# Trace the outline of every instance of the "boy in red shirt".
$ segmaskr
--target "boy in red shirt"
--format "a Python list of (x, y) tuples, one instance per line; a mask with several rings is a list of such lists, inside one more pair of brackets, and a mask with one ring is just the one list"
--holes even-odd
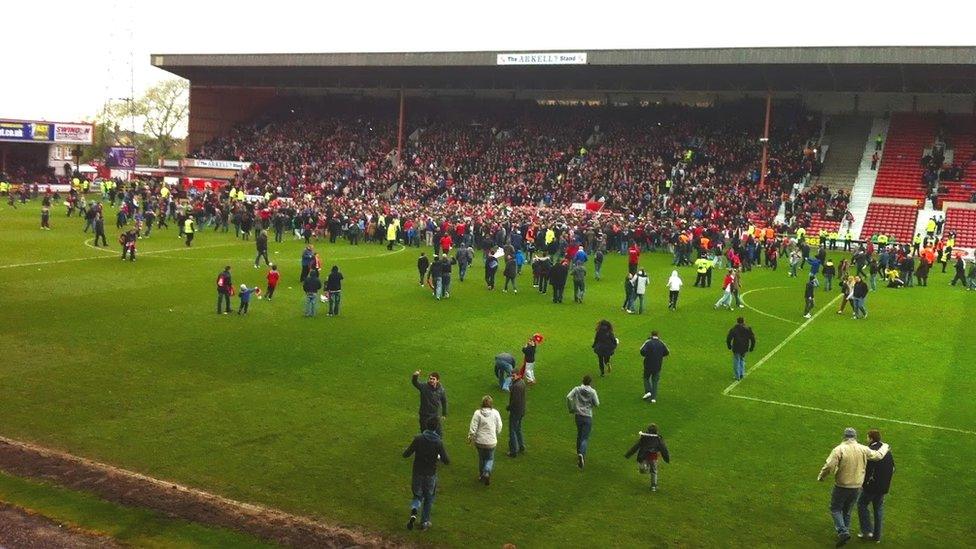
[(270, 270), (267, 274), (267, 295), (266, 299), (270, 302), (274, 293), (279, 280), (280, 274), (277, 270), (277, 266), (274, 264), (270, 265)]

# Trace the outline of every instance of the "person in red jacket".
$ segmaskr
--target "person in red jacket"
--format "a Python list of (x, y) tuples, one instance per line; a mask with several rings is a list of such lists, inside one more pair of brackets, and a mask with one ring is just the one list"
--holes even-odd
[(445, 232), (441, 238), (439, 244), (440, 242), (441, 252), (444, 254), (449, 254), (453, 244), (453, 242), (449, 234)]
[(269, 302), (271, 300), (279, 281), (280, 275), (275, 264), (271, 264), (269, 272), (267, 274), (267, 285), (266, 298)]
[(634, 241), (631, 241), (628, 250), (628, 265), (630, 273), (636, 273), (638, 266), (640, 254), (640, 249)]

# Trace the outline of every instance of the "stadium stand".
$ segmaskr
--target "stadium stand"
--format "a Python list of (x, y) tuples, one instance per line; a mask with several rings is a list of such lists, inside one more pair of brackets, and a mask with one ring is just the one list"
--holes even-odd
[(948, 208), (946, 211), (946, 220), (943, 234), (955, 233), (956, 237), (956, 245), (960, 247), (976, 247), (976, 210), (972, 209), (956, 208)]
[(893, 114), (886, 142), (883, 147), (883, 153), (873, 196), (899, 198), (921, 201), (926, 195), (922, 179), (924, 172), (921, 162), (924, 149), (932, 145), (935, 133), (935, 123), (932, 118), (903, 113)]
[(860, 235), (860, 239), (868, 239), (873, 235), (884, 233), (895, 237), (898, 242), (910, 242), (913, 235), (912, 232), (916, 222), (917, 210), (916, 206), (873, 202), (868, 207), (867, 215)]

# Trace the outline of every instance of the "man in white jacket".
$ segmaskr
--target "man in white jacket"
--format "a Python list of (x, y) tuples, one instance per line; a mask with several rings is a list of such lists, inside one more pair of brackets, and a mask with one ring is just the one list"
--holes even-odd
[(493, 408), (493, 398), (487, 395), (483, 397), (481, 408), (474, 412), (469, 426), (468, 441), (476, 446), (479, 459), (479, 480), (489, 486), (494, 462), (494, 453), (498, 437), (501, 433), (503, 425), (499, 412)]

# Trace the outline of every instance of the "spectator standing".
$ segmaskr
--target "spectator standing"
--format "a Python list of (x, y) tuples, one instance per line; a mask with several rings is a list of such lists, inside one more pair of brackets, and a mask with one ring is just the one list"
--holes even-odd
[(311, 245), (307, 245), (303, 251), (301, 258), (301, 267), (300, 282), (304, 282), (312, 269), (315, 256), (315, 253)]
[(818, 476), (818, 482), (833, 474), (835, 480), (830, 505), (830, 511), (837, 534), (837, 547), (847, 543), (851, 537), (850, 532), (850, 524), (851, 512), (864, 482), (867, 460), (880, 461), (888, 452), (888, 445), (883, 443), (876, 450), (857, 443), (855, 429), (849, 427), (845, 429), (843, 441), (831, 451)]
[(643, 376), (645, 393), (642, 398), (648, 400), (652, 403), (656, 403), (658, 385), (664, 357), (669, 356), (669, 350), (665, 343), (660, 340), (657, 330), (651, 332), (650, 337), (645, 341), (640, 350), (640, 353), (643, 358)]
[(736, 323), (729, 331), (726, 340), (727, 348), (733, 352), (733, 362), (734, 380), (738, 381), (744, 378), (745, 372), (745, 354), (754, 350), (756, 343), (756, 339), (752, 328), (746, 325), (743, 317), (738, 317)]
[(482, 400), (481, 407), (475, 411), (469, 425), (468, 442), (474, 444), (477, 449), (479, 461), (479, 480), (487, 486), (490, 482), (490, 477), (493, 470), (494, 460), (494, 452), (497, 445), (497, 438), (501, 433), (503, 424), (499, 412), (493, 408), (493, 398), (487, 394)]
[(640, 269), (636, 276), (634, 284), (634, 291), (638, 305), (637, 310), (637, 314), (643, 314), (645, 307), (645, 298), (647, 287), (649, 283), (649, 278), (644, 270), (645, 269)]
[(190, 247), (194, 238), (195, 233), (196, 229), (196, 223), (192, 215), (188, 215), (183, 223), (183, 231), (186, 237), (185, 246)]
[(302, 283), (305, 294), (305, 304), (304, 317), (314, 317), (316, 313), (318, 293), (322, 286), (318, 271), (314, 269)]
[(329, 305), (328, 306), (328, 316), (338, 316), (339, 312), (341, 299), (342, 281), (344, 278), (337, 265), (333, 265), (326, 282), (326, 288)]
[(255, 241), (257, 254), (255, 259), (254, 268), (259, 268), (259, 260), (263, 257), (265, 261), (266, 265), (270, 266), (270, 262), (268, 256), (268, 236), (266, 230), (260, 230), (255, 239)]
[[(879, 461), (869, 461), (866, 465), (865, 476), (860, 495), (857, 502), (860, 530), (858, 537), (880, 543), (881, 539), (884, 511), (884, 497), (888, 493), (895, 468), (893, 456), (890, 451)], [(872, 450), (879, 451), (882, 446), (880, 430), (873, 429), (868, 432), (869, 443), (868, 447)], [(868, 511), (869, 504), (872, 508), (873, 514), (873, 525), (872, 516)]]
[(583, 303), (585, 292), (585, 286), (586, 270), (583, 262), (576, 261), (570, 271), (573, 283), (574, 295), (574, 301), (577, 303)]
[(509, 448), (508, 457), (514, 457), (525, 452), (526, 448), (522, 430), (522, 423), (526, 410), (526, 384), (522, 375), (518, 373), (514, 375), (510, 388), (509, 399), (509, 403), (506, 409), (509, 413)]
[[(231, 311), (230, 301), (231, 289), (233, 285), (230, 270), (231, 266), (225, 266), (224, 270), (219, 274), (216, 281), (217, 291), (217, 314), (229, 314)], [(223, 313), (221, 309), (222, 301), (224, 306)]]
[(815, 275), (811, 274), (805, 286), (804, 294), (805, 302), (804, 318), (808, 319), (812, 318), (811, 313), (815, 305), (815, 290), (818, 285), (818, 281)]
[(588, 443), (592, 428), (593, 408), (600, 406), (597, 391), (591, 387), (592, 380), (589, 375), (584, 375), (581, 384), (570, 391), (567, 395), (567, 402), (570, 413), (574, 414), (577, 432), (576, 450), (577, 454), (577, 467), (582, 470), (585, 464), (585, 459), (588, 447)]
[(682, 287), (683, 283), (676, 270), (673, 270), (666, 284), (669, 291), (669, 310), (674, 311), (676, 310), (678, 300), (681, 287)]
[(419, 285), (422, 286), (424, 285), (424, 278), (427, 273), (430, 266), (430, 261), (425, 252), (421, 252), (417, 262), (417, 268), (419, 276)]
[(267, 301), (271, 301), (279, 281), (280, 275), (275, 264), (271, 264), (270, 269), (266, 276), (267, 280), (267, 286), (266, 297)]

